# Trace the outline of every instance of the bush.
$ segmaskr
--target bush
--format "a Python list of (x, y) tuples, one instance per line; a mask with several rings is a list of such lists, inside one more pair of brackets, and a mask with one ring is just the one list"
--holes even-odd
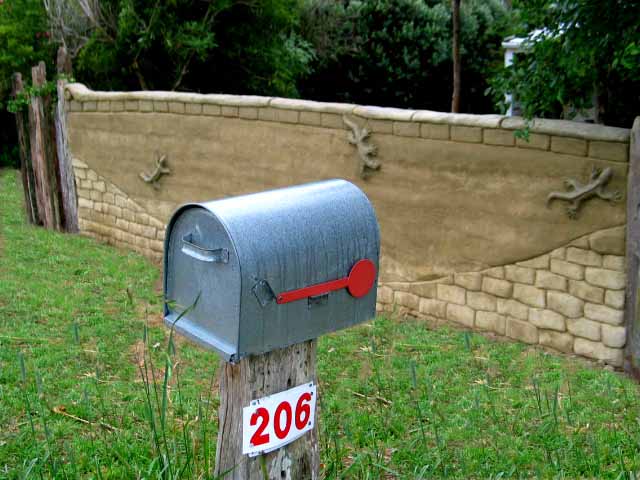
[(158, 2), (154, 0), (105, 0), (101, 3), (103, 27), (96, 29), (76, 60), (76, 77), (93, 88), (130, 90), (134, 89), (181, 90), (212, 92), (296, 95), (295, 81), (306, 70), (310, 55), (308, 48), (293, 32), (297, 19), (297, 0), (224, 0), (220, 2), (195, 2), (191, 0), (176, 0), (172, 2)]
[[(302, 13), (301, 34), (314, 47), (317, 56), (312, 64), (313, 74), (300, 83), (302, 97), (387, 106), (422, 108), (449, 111), (452, 89), (451, 29), (451, 10), (449, 0), (381, 0), (361, 1), (349, 0), (345, 3), (336, 3), (330, 0), (307, 0)], [(488, 72), (502, 62), (500, 44), (506, 31), (508, 15), (500, 0), (469, 0), (462, 3), (461, 13), (462, 65), (462, 109), (478, 113), (492, 110), (490, 99), (484, 97)]]
[(0, 148), (0, 168), (19, 168), (20, 164), (19, 152), (19, 148), (17, 144), (16, 145), (16, 140), (7, 136), (9, 140), (4, 143), (2, 148)]
[(543, 33), (531, 38), (527, 53), (518, 56), (511, 67), (498, 72), (491, 81), (496, 103), (503, 106), (504, 93), (511, 92), (516, 96), (525, 117), (571, 117), (582, 110), (592, 107), (595, 93), (599, 108), (597, 114), (600, 122), (629, 128), (640, 107), (640, 31), (638, 27), (639, 0), (548, 0), (514, 1), (514, 7), (521, 18), (520, 34), (526, 35), (540, 28)]
[(0, 0), (0, 112), (0, 167), (7, 166), (18, 166), (18, 157), (16, 143), (15, 117), (5, 110), (10, 97), (12, 86), (12, 77), (15, 72), (21, 72), (26, 85), (30, 83), (32, 67), (42, 60), (47, 62), (47, 69), (52, 68), (55, 49), (49, 38), (46, 13), (43, 6), (42, 0)]
[(41, 0), (2, 0), (0, 4), (0, 100), (5, 103), (11, 90), (12, 76), (14, 72), (21, 72), (25, 80), (30, 79), (30, 68), (43, 59), (51, 66), (54, 57), (55, 47), (49, 40), (50, 35), (47, 23), (47, 17)]

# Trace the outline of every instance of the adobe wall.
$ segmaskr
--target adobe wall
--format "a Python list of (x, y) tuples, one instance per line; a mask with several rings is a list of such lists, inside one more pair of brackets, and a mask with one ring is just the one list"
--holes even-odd
[[(603, 192), (618, 191), (625, 197), (630, 130), (562, 121), (536, 120), (530, 130), (529, 141), (514, 137), (515, 130), (524, 126), (521, 119), (490, 115), (466, 115), (313, 102), (278, 98), (162, 92), (94, 92), (77, 83), (67, 86), (71, 148), (76, 172), (82, 233), (135, 250), (157, 260), (161, 256), (165, 222), (176, 205), (335, 177), (345, 178), (359, 185), (372, 200), (381, 225), (382, 245), (379, 309), (396, 309), (437, 323), (452, 322), (620, 365), (625, 337), (622, 319), (624, 296), (624, 201), (613, 203), (596, 197), (583, 202), (575, 220), (567, 215), (568, 202), (557, 200), (545, 205), (550, 192), (564, 192), (566, 179), (586, 183), (593, 168), (609, 169), (612, 175)], [(361, 179), (357, 146), (349, 142), (350, 124), (368, 128), (370, 136), (360, 143), (360, 148), (375, 147), (381, 168)], [(143, 182), (141, 174), (151, 174), (159, 157), (165, 157), (170, 171), (154, 185)]]

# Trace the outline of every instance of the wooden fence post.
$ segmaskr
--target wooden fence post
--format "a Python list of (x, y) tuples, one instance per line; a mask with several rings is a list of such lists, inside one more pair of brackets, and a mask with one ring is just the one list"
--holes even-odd
[[(54, 151), (51, 144), (51, 131), (47, 119), (46, 99), (39, 95), (32, 95), (29, 113), (30, 143), (35, 180), (37, 204), (45, 228), (60, 229), (60, 219), (57, 206), (58, 204), (56, 182), (56, 176), (54, 168), (53, 153)], [(40, 62), (37, 66), (32, 68), (32, 82), (34, 87), (43, 87), (46, 82), (46, 71), (44, 62)]]
[[(22, 109), (15, 112), (18, 138), (20, 159), (20, 166), (25, 202), (26, 213), (28, 221), (33, 224), (42, 224), (38, 211), (36, 196), (34, 172), (30, 154), (29, 140), (29, 136), (25, 128), (26, 119)], [(16, 72), (13, 76), (12, 94), (13, 98), (17, 98), (24, 90), (22, 75)]]
[(273, 452), (252, 458), (242, 454), (242, 443), (243, 407), (249, 406), (252, 400), (283, 391), (311, 381), (316, 382), (316, 340), (312, 340), (263, 354), (246, 357), (236, 364), (230, 364), (222, 360), (220, 370), (220, 390), (219, 427), (216, 457), (215, 476), (228, 472), (221, 478), (237, 480), (298, 480), (317, 479), (319, 475), (319, 451), (317, 429), (317, 417), (313, 429), (295, 441)]
[[(55, 135), (58, 164), (58, 170), (60, 201), (60, 206), (62, 210), (63, 226), (66, 232), (75, 233), (79, 232), (76, 190), (71, 157), (68, 144), (67, 117), (64, 92), (66, 83), (66, 79), (60, 78), (56, 81), (57, 95), (57, 102), (54, 120), (55, 126)], [(71, 64), (70, 59), (65, 48), (61, 46), (58, 50), (57, 61), (57, 74), (71, 75)]]
[(636, 117), (630, 133), (629, 167), (627, 189), (627, 216), (626, 239), (627, 277), (625, 306), (625, 323), (627, 334), (627, 339), (625, 351), (625, 369), (637, 378), (640, 378), (640, 304), (639, 300), (640, 290), (640, 175), (640, 117)]

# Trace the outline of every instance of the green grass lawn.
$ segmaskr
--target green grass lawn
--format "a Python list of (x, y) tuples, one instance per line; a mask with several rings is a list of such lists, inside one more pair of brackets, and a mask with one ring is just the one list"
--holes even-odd
[[(101, 245), (89, 239), (46, 231), (25, 224), (16, 172), (0, 170), (0, 478), (208, 478), (214, 459), (217, 426), (216, 355), (179, 340), (173, 349), (161, 320), (159, 269), (138, 255)], [(480, 335), (447, 328), (431, 330), (421, 321), (380, 317), (371, 323), (322, 338), (319, 343), (320, 435), (324, 478), (460, 478), (585, 477), (630, 478), (640, 470), (640, 390), (630, 378), (579, 359), (557, 356), (536, 348), (489, 339)]]

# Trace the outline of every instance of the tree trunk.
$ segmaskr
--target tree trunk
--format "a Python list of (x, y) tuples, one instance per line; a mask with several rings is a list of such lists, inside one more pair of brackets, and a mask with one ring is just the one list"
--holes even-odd
[[(20, 167), (25, 201), (26, 215), (29, 223), (36, 224), (42, 224), (37, 207), (35, 181), (33, 167), (31, 160), (29, 142), (29, 136), (26, 130), (25, 125), (26, 120), (24, 112), (19, 109), (16, 113), (16, 124), (18, 137), (20, 160)], [(13, 97), (16, 98), (24, 89), (21, 73), (15, 73), (13, 77)]]
[[(51, 229), (55, 228), (59, 225), (56, 205), (55, 184), (52, 185), (52, 178), (55, 182), (55, 173), (52, 168), (50, 141), (50, 130), (47, 123), (44, 98), (35, 94), (31, 99), (29, 111), (29, 121), (31, 156), (33, 164), (38, 209), (44, 226)], [(46, 81), (46, 72), (44, 62), (40, 62), (38, 66), (32, 68), (32, 81), (34, 87), (42, 87)]]
[[(65, 79), (57, 79), (57, 102), (55, 116), (55, 135), (58, 164), (58, 171), (60, 199), (63, 221), (63, 227), (66, 232), (75, 233), (79, 231), (75, 181), (72, 164), (72, 160), (68, 145), (67, 116), (65, 105), (64, 91), (66, 83)], [(70, 59), (65, 48), (61, 46), (58, 51), (57, 64), (57, 74), (71, 75), (71, 66)]]
[(273, 452), (252, 458), (242, 454), (242, 421), (243, 407), (249, 406), (252, 400), (283, 391), (311, 381), (316, 382), (316, 340), (312, 340), (261, 355), (251, 356), (242, 360), (237, 364), (222, 362), (220, 369), (220, 395), (219, 428), (216, 456), (215, 476), (228, 472), (223, 478), (237, 480), (265, 480), (265, 471), (267, 479), (290, 480), (318, 479), (319, 475), (319, 452), (317, 432), (317, 418), (313, 429), (295, 441)]
[(453, 88), (451, 110), (454, 113), (458, 113), (460, 109), (461, 68), (460, 41), (460, 4), (461, 0), (452, 0), (452, 32), (453, 30), (452, 39), (453, 76)]

